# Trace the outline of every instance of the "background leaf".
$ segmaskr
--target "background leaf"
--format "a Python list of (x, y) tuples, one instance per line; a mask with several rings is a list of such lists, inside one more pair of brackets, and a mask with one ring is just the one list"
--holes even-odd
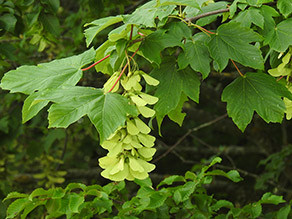
[(281, 122), (283, 118), (285, 110), (285, 106), (283, 101), (281, 97), (287, 97), (290, 99), (292, 98), (292, 94), (288, 91), (286, 87), (281, 84), (277, 83), (275, 79), (267, 74), (259, 73), (246, 73), (244, 77), (239, 77), (230, 84), (223, 90), (222, 97), (222, 101), (227, 102), (227, 110), (228, 114), (241, 131), (244, 131), (247, 125), (251, 122), (253, 115), (255, 110), (267, 123), (272, 122)]

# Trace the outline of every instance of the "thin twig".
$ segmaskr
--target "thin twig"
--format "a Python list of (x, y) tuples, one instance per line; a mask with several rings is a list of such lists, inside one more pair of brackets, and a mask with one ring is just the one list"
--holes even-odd
[(186, 19), (186, 21), (188, 21), (193, 22), (201, 18), (217, 14), (222, 13), (229, 12), (229, 8), (225, 8), (227, 9), (221, 9), (209, 12), (203, 13), (194, 17)]
[(153, 163), (155, 163), (159, 161), (159, 160), (163, 158), (178, 146), (183, 140), (193, 132), (195, 132), (201, 129), (209, 126), (227, 117), (227, 114), (223, 114), (225, 115), (220, 116), (215, 119), (208, 122), (202, 124), (192, 129), (191, 129), (185, 134), (173, 145), (165, 152), (153, 161)]
[(93, 67), (103, 61), (109, 57), (111, 56), (109, 55), (108, 55), (103, 58), (99, 60), (93, 64), (86, 68), (80, 69), (83, 71), (85, 71)]
[[(63, 160), (67, 149), (68, 141), (68, 132), (66, 128), (65, 131), (65, 136), (63, 149), (62, 154), (60, 158), (60, 160)], [(57, 165), (55, 170), (57, 171), (59, 169), (60, 165), (59, 163), (58, 165)]]
[(129, 39), (132, 40), (133, 30), (134, 27), (132, 23), (131, 28), (131, 30), (130, 34)]
[[(112, 87), (111, 88), (108, 92), (109, 93), (112, 91), (120, 79), (127, 67), (128, 67), (129, 63), (128, 61), (122, 70), (119, 76)], [(135, 56), (139, 49), (139, 46), (136, 51), (135, 51), (131, 57), (132, 58)]]

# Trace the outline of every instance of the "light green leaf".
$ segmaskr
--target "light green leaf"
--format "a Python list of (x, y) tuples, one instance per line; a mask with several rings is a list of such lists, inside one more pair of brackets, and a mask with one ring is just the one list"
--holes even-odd
[(32, 118), (42, 109), (49, 103), (49, 101), (43, 100), (34, 100), (39, 97), (40, 92), (35, 92), (30, 95), (25, 99), (22, 110), (22, 122), (24, 123), (31, 119)]
[(7, 209), (7, 217), (5, 218), (15, 218), (15, 216), (19, 214), (26, 206), (26, 205), (31, 202), (26, 198), (20, 198), (22, 199), (18, 199), (11, 203)]
[(88, 87), (80, 87), (77, 86), (73, 87), (63, 87), (55, 90), (48, 95), (44, 94), (38, 98), (51, 101), (56, 103), (51, 106), (49, 110), (49, 127), (61, 127), (65, 128), (87, 114), (93, 124), (94, 124), (100, 135), (101, 142), (106, 139), (119, 127), (125, 123), (127, 113), (135, 116), (137, 115), (137, 111), (134, 106), (129, 105), (127, 99), (119, 94), (111, 93), (104, 94), (102, 90)]
[(29, 196), (26, 194), (16, 192), (12, 192), (10, 193), (6, 196), (7, 197), (3, 199), (3, 202), (9, 199), (16, 198), (23, 198)]
[(87, 189), (86, 185), (85, 185), (81, 183), (71, 183), (69, 184), (68, 184), (65, 190), (67, 191), (65, 192), (70, 192), (71, 190), (78, 189), (84, 190)]
[(131, 25), (123, 25), (111, 31), (108, 35), (109, 41), (115, 42), (119, 40), (127, 37), (127, 35), (131, 30)]
[(44, 188), (38, 188), (36, 189), (29, 195), (28, 200), (32, 201), (34, 197), (39, 196), (43, 196), (48, 194), (48, 191), (43, 189)]
[(147, 74), (145, 73), (143, 74), (142, 75), (142, 76), (145, 80), (148, 85), (157, 86), (159, 83), (160, 82)]
[(290, 205), (287, 205), (283, 207), (279, 210), (278, 209), (277, 216), (275, 217), (283, 219), (287, 219), (289, 214), (291, 210), (291, 209)]
[(199, 9), (200, 7), (198, 3), (196, 2), (198, 1), (190, 0), (160, 0), (159, 3), (156, 4), (160, 6), (169, 5), (180, 5), (194, 7)]
[[(115, 48), (114, 44), (116, 43), (106, 40), (102, 45), (97, 48), (96, 53), (95, 61), (101, 60), (103, 58), (111, 53)], [(102, 63), (95, 65), (95, 70), (98, 72), (102, 72), (103, 74), (107, 74), (111, 75), (113, 74), (113, 70), (110, 64), (110, 60), (108, 57), (106, 60), (102, 61)], [(112, 48), (112, 50), (109, 50), (109, 48)]]
[(288, 19), (283, 21), (278, 24), (268, 33), (267, 34), (265, 41), (265, 42), (269, 44), (271, 48), (279, 52), (283, 52), (287, 50), (290, 45), (292, 45), (292, 27), (291, 29), (292, 23), (292, 18), (290, 18)]
[(78, 213), (80, 211), (78, 210), (81, 204), (84, 203), (85, 200), (83, 196), (75, 193), (71, 193), (73, 194), (70, 194), (69, 199), (69, 207), (70, 211), (74, 213)]
[(264, 61), (259, 48), (249, 43), (254, 42), (258, 42), (262, 40), (260, 36), (249, 28), (242, 27), (239, 23), (232, 22), (225, 24), (221, 25), (218, 29), (216, 35), (212, 35), (212, 38), (208, 44), (210, 53), (214, 60), (218, 63), (221, 72), (227, 65), (230, 58), (236, 61), (245, 66), (251, 67), (255, 69), (264, 69)]
[(173, 176), (170, 176), (161, 181), (157, 186), (157, 188), (161, 187), (163, 185), (171, 185), (175, 182), (184, 182), (186, 181), (183, 176), (175, 175), (171, 175)]
[(211, 208), (213, 211), (217, 211), (222, 208), (224, 207), (227, 208), (231, 209), (233, 207), (233, 203), (229, 201), (225, 200), (221, 200), (217, 201), (213, 206), (212, 204)]
[(152, 158), (156, 151), (156, 149), (154, 148), (149, 148), (143, 147), (138, 149), (139, 154), (143, 156), (143, 157), (149, 159), (147, 158)]
[[(286, 109), (285, 114), (286, 112), (286, 119), (289, 120), (292, 118), (292, 101), (287, 98), (284, 98), (284, 101)], [(291, 93), (292, 93), (292, 87), (290, 87), (288, 88)]]
[(214, 171), (210, 171), (206, 173), (205, 174), (205, 175), (216, 176), (223, 176), (233, 181), (234, 182), (238, 182), (242, 180), (242, 179), (239, 174), (238, 171), (234, 170), (231, 170), (228, 172), (227, 173), (221, 170), (212, 170)]
[(284, 16), (286, 19), (292, 12), (292, 1), (290, 0), (278, 0), (277, 3), (277, 7), (279, 10)]
[(79, 55), (74, 56), (53, 61), (48, 63), (40, 64), (36, 66), (22, 66), (14, 70), (7, 72), (4, 76), (1, 81), (0, 87), (13, 93), (20, 92), (26, 94), (31, 94), (35, 91), (44, 90), (48, 88), (56, 88), (62, 85), (75, 85), (79, 81), (82, 76), (82, 72), (81, 68), (86, 65), (92, 62), (95, 55), (95, 51), (92, 47), (91, 49)]
[(45, 201), (39, 201), (31, 202), (26, 205), (22, 214), (21, 215), (21, 219), (23, 219), (27, 218), (27, 215), (36, 208), (41, 205), (45, 205), (47, 201), (48, 200), (43, 200)]
[(282, 97), (287, 97), (292, 100), (292, 94), (281, 84), (277, 83), (273, 77), (266, 74), (260, 73), (248, 73), (243, 77), (239, 77), (226, 87), (223, 91), (222, 97), (222, 101), (227, 102), (227, 110), (228, 114), (241, 131), (244, 131), (247, 126), (251, 121), (255, 110), (267, 123), (272, 122), (281, 122), (283, 118), (285, 110), (285, 106)]
[(144, 134), (148, 134), (151, 130), (144, 122), (137, 117), (138, 118), (134, 118), (135, 122), (136, 125), (140, 132)]
[(90, 26), (90, 27), (86, 29), (84, 34), (86, 38), (86, 43), (87, 47), (90, 45), (94, 38), (99, 32), (112, 25), (120, 22), (124, 20), (123, 19), (121, 15), (117, 15), (119, 16), (111, 16), (99, 19), (96, 20), (90, 23), (85, 24), (85, 27)]
[(282, 196), (274, 195), (271, 193), (269, 192), (264, 194), (259, 202), (263, 204), (272, 204), (277, 205), (281, 203), (284, 203), (285, 201)]
[(131, 15), (123, 15), (124, 23), (129, 24), (143, 25), (147, 27), (156, 27), (155, 20), (157, 16), (159, 20), (161, 20), (171, 14), (174, 9), (177, 6), (173, 5), (168, 5), (160, 7), (156, 7), (156, 0), (153, 0), (136, 9)]

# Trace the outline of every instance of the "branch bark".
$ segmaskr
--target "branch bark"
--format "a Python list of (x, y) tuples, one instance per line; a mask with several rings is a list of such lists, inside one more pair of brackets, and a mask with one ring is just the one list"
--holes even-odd
[(229, 12), (229, 8), (225, 8), (227, 9), (221, 9), (209, 12), (203, 13), (191, 18), (187, 18), (186, 21), (188, 22), (190, 22), (188, 21), (193, 22), (201, 18), (213, 15), (222, 13)]

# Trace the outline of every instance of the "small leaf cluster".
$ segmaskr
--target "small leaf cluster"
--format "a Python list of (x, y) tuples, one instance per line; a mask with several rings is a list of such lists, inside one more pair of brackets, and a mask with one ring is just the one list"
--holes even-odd
[[(226, 172), (217, 169), (209, 170), (215, 164), (221, 162), (221, 158), (215, 157), (211, 162), (196, 173), (188, 171), (184, 176), (174, 175), (166, 178), (159, 183), (154, 190), (150, 177), (144, 180), (135, 179), (135, 183), (140, 187), (137, 192), (137, 196), (131, 197), (127, 196), (127, 191), (124, 180), (117, 183), (113, 182), (103, 186), (95, 185), (89, 186), (79, 183), (69, 183), (65, 189), (59, 187), (46, 190), (42, 188), (37, 188), (29, 194), (14, 192), (10, 193), (4, 201), (11, 199), (15, 199), (9, 206), (7, 210), (7, 218), (13, 218), (17, 216), (24, 218), (34, 215), (35, 209), (42, 208), (46, 218), (58, 218), (66, 215), (66, 218), (92, 218), (96, 217), (103, 218), (174, 218), (196, 218), (200, 217), (215, 218), (257, 218), (264, 215), (262, 209), (262, 205), (267, 204), (272, 204), (276, 205), (285, 202), (281, 196), (277, 196), (270, 193), (265, 193), (259, 201), (245, 206), (241, 208), (236, 207), (230, 202), (226, 200), (216, 200), (212, 195), (208, 195), (204, 186), (212, 183), (214, 176), (223, 176), (235, 182), (241, 181), (242, 179), (237, 171), (233, 170)], [(286, 205), (276, 212), (269, 212), (270, 216), (274, 215), (280, 218), (286, 218), (290, 211), (290, 206)]]

